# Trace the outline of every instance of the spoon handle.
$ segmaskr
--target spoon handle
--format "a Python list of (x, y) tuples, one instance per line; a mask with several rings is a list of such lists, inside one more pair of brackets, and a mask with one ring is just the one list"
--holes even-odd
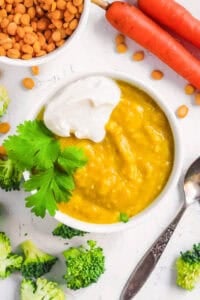
[(120, 298), (120, 300), (129, 300), (133, 298), (141, 288), (153, 270), (162, 254), (170, 239), (178, 223), (186, 209), (186, 205), (183, 205), (178, 213), (173, 220), (169, 225), (162, 233), (149, 249), (142, 258), (139, 262), (136, 267), (133, 271), (128, 280), (122, 291)]

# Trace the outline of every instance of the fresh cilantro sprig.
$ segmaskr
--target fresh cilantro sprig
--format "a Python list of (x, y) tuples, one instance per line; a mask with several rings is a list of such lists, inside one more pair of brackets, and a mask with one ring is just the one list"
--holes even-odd
[(73, 174), (77, 169), (84, 166), (87, 160), (82, 150), (82, 149), (79, 148), (74, 146), (70, 146), (66, 148), (65, 148), (59, 156), (57, 161), (59, 166), (65, 171), (69, 174)]
[(30, 171), (30, 178), (23, 185), (24, 190), (28, 192), (32, 192), (32, 194), (26, 197), (26, 204), (36, 216), (44, 217), (47, 210), (52, 217), (56, 212), (58, 203), (63, 202), (67, 202), (70, 198), (75, 185), (73, 176), (75, 171), (86, 164), (87, 159), (82, 149), (75, 146), (66, 147), (63, 151), (61, 148), (59, 142), (51, 132), (47, 129), (42, 121), (36, 120), (32, 121), (27, 121), (17, 127), (17, 134), (9, 137), (5, 140), (4, 145), (7, 151), (9, 157), (21, 171)]
[(26, 121), (22, 124), (17, 127), (17, 135), (10, 136), (5, 140), (3, 144), (7, 151), (8, 157), (14, 161), (22, 170), (31, 170), (32, 168), (43, 169), (51, 168), (57, 159), (60, 153), (60, 146), (58, 140), (56, 140), (54, 136), (45, 126), (43, 122), (38, 120), (32, 121)]
[(37, 192), (31, 195), (26, 198), (26, 207), (32, 207), (32, 211), (38, 216), (44, 217), (47, 209), (50, 215), (54, 215), (57, 208), (57, 203), (64, 201), (68, 201), (75, 186), (74, 181), (72, 176), (59, 171), (55, 168), (50, 168), (35, 175), (31, 175), (30, 179), (24, 183), (24, 187), (25, 191), (29, 191), (30, 192), (36, 190)]

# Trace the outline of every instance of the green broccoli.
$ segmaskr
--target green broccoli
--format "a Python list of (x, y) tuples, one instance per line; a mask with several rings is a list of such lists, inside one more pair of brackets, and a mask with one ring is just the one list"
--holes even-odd
[(99, 247), (96, 247), (96, 242), (91, 240), (90, 239), (87, 243), (89, 247), (88, 249), (82, 246), (77, 247), (72, 247), (63, 252), (64, 258), (65, 256), (67, 269), (65, 276), (64, 274), (64, 278), (66, 281), (67, 287), (74, 290), (81, 288), (86, 287), (98, 280), (100, 276), (104, 273), (105, 269), (105, 258), (103, 253), (103, 249)]
[(176, 263), (177, 275), (177, 285), (187, 290), (191, 290), (195, 287), (195, 283), (200, 279), (200, 243), (192, 247), (194, 248), (190, 251), (186, 251), (185, 253), (181, 253), (181, 256), (177, 259)]
[(19, 170), (14, 162), (10, 159), (4, 159), (6, 160), (1, 159), (0, 162), (0, 188), (1, 188), (7, 191), (14, 190), (18, 190), (20, 189), (20, 185), (22, 181), (22, 177), (23, 177), (22, 171)]
[(6, 113), (8, 106), (10, 102), (10, 97), (9, 99), (8, 93), (5, 87), (1, 85), (0, 86), (0, 117), (1, 117)]
[(28, 240), (24, 241), (21, 245), (21, 247), (24, 253), (25, 259), (22, 265), (22, 275), (26, 278), (37, 278), (50, 271), (52, 267), (55, 263), (57, 260), (57, 258), (51, 255), (46, 253), (39, 249), (34, 245), (32, 241)]
[(4, 232), (0, 232), (0, 278), (2, 279), (6, 278), (12, 273), (16, 270), (20, 270), (23, 261), (23, 257), (16, 254), (13, 254), (11, 251), (11, 245), (10, 240), (6, 235)]
[(21, 285), (21, 300), (65, 300), (65, 296), (63, 291), (60, 288), (56, 282), (51, 282), (44, 278), (39, 278), (35, 281), (33, 281), (29, 279), (23, 279)]
[(61, 223), (62, 224), (58, 224), (58, 226), (53, 230), (52, 234), (55, 236), (59, 236), (65, 239), (70, 239), (76, 236), (85, 236), (83, 235), (87, 233), (86, 232), (79, 230), (73, 228), (68, 226)]

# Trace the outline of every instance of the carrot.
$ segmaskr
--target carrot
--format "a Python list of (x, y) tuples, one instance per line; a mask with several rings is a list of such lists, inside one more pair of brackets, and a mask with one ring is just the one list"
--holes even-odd
[(138, 4), (140, 9), (146, 14), (151, 17), (155, 20), (171, 29), (182, 37), (190, 42), (194, 45), (200, 48), (200, 20), (196, 19), (191, 13), (182, 6), (173, 0), (138, 0)]
[(139, 44), (153, 53), (175, 71), (180, 75), (186, 79), (197, 88), (200, 88), (200, 61), (196, 58), (168, 33), (137, 8), (127, 3), (116, 1), (118, 2), (114, 2), (107, 7), (106, 13), (106, 17), (109, 22), (119, 31), (123, 34), (134, 40)]

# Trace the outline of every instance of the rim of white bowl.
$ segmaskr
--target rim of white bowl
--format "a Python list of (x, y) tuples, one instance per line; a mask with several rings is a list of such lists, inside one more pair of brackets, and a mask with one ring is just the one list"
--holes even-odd
[(35, 111), (31, 115), (29, 119), (34, 119), (37, 115), (41, 109), (41, 107), (45, 105), (56, 93), (67, 85), (77, 80), (91, 76), (103, 76), (111, 78), (115, 80), (121, 80), (127, 82), (136, 87), (142, 90), (148, 94), (158, 105), (162, 110), (166, 116), (169, 122), (172, 132), (174, 140), (174, 161), (172, 170), (167, 182), (160, 194), (156, 197), (152, 203), (139, 213), (128, 220), (130, 221), (126, 223), (121, 222), (109, 224), (102, 224), (90, 223), (79, 220), (72, 217), (59, 211), (57, 211), (54, 217), (56, 220), (71, 227), (88, 232), (99, 233), (109, 233), (121, 231), (132, 227), (136, 225), (144, 217), (149, 215), (152, 210), (156, 208), (157, 205), (168, 192), (177, 185), (181, 174), (182, 162), (182, 143), (181, 138), (179, 132), (177, 121), (174, 114), (167, 106), (162, 99), (162, 96), (157, 92), (155, 92), (153, 88), (139, 80), (133, 75), (127, 75), (126, 73), (114, 71), (101, 71), (99, 72), (91, 72), (73, 75), (72, 75), (70, 79), (66, 79), (62, 80), (58, 86), (50, 93), (42, 101)]
[(28, 60), (18, 59), (14, 59), (4, 56), (0, 56), (0, 63), (3, 63), (8, 65), (25, 67), (29, 67), (46, 63), (55, 58), (65, 51), (73, 45), (73, 43), (80, 35), (85, 27), (86, 26), (89, 14), (90, 0), (84, 0), (84, 6), (79, 23), (76, 29), (71, 36), (67, 39), (63, 45), (57, 48), (51, 52), (45, 55), (40, 57), (36, 57)]

